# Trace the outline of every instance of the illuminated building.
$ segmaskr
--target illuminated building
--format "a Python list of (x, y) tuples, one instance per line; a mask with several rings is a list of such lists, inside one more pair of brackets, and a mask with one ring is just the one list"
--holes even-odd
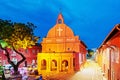
[(79, 40), (79, 36), (75, 36), (72, 30), (65, 24), (64, 25), (64, 20), (62, 15), (61, 12), (58, 16), (57, 20), (56, 25), (51, 28), (48, 32), (47, 36), (45, 37), (41, 43), (42, 47), (42, 52), (40, 53), (38, 53), (37, 58), (38, 70), (39, 74), (42, 74), (54, 72), (57, 73), (62, 72), (66, 72), (70, 73), (75, 71), (80, 70), (80, 66), (85, 60), (86, 62), (86, 52), (87, 54), (86, 45), (82, 42), (84, 41)]
[(115, 26), (105, 39), (98, 49), (97, 52), (98, 53), (96, 57), (97, 57), (97, 61), (102, 68), (105, 74), (105, 76), (107, 79), (108, 80), (120, 80), (120, 24), (119, 24), (115, 25)]

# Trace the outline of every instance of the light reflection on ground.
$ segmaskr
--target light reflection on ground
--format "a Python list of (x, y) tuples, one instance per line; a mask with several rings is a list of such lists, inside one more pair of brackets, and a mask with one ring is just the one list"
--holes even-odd
[(86, 63), (81, 66), (81, 71), (79, 71), (72, 76), (69, 80), (103, 80), (103, 77), (102, 72), (100, 68), (97, 63), (96, 63), (93, 61), (87, 61)]

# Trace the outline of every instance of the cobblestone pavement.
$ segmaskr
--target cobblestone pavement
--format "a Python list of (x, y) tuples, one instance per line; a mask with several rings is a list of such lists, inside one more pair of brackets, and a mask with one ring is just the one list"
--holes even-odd
[(48, 76), (47, 76), (43, 79), (48, 80), (69, 80), (69, 79), (73, 74), (62, 72), (60, 73)]
[(103, 75), (102, 69), (99, 67), (98, 63), (97, 63), (94, 61), (88, 60), (90, 61), (84, 62), (86, 63), (82, 65), (81, 68), (82, 68), (81, 71), (76, 72), (71, 78), (68, 79), (71, 80), (106, 80)]

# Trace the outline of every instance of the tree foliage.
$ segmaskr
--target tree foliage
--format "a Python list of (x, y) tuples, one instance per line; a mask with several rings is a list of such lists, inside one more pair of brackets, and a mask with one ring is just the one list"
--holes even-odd
[(88, 52), (87, 57), (92, 57), (93, 53), (94, 55), (94, 50), (90, 49), (88, 49)]
[(9, 39), (11, 37), (13, 29), (13, 23), (9, 20), (4, 20), (0, 19), (0, 40), (3, 39), (1, 40)]
[(27, 24), (27, 25), (21, 23), (17, 23), (15, 24), (14, 25), (14, 30), (11, 36), (11, 39), (7, 41), (11, 44), (9, 45), (13, 45), (16, 49), (22, 48), (26, 49), (28, 47), (32, 47), (30, 46), (35, 45), (35, 42), (36, 44), (39, 38), (33, 35), (33, 33), (34, 25), (30, 26), (32, 25)]
[[(8, 61), (13, 67), (15, 72), (19, 71), (18, 70), (18, 66), (26, 59), (24, 55), (20, 52), (19, 53), (19, 48), (23, 48), (26, 49), (27, 47), (31, 47), (33, 44), (34, 46), (36, 42), (37, 44), (37, 42), (39, 38), (39, 37), (34, 36), (33, 31), (36, 27), (37, 26), (33, 26), (35, 25), (29, 22), (27, 24), (19, 23), (14, 23), (10, 21), (6, 20), (4, 20), (0, 19), (0, 45), (1, 49), (2, 49), (6, 52), (5, 56), (7, 57)], [(8, 47), (12, 49), (23, 58), (16, 64), (11, 60), (10, 59), (10, 55), (8, 50), (7, 49)]]

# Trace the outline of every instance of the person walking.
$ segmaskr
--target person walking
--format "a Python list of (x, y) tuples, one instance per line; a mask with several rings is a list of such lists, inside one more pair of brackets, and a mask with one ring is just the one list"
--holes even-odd
[(39, 80), (42, 80), (42, 74), (40, 74), (40, 76)]

